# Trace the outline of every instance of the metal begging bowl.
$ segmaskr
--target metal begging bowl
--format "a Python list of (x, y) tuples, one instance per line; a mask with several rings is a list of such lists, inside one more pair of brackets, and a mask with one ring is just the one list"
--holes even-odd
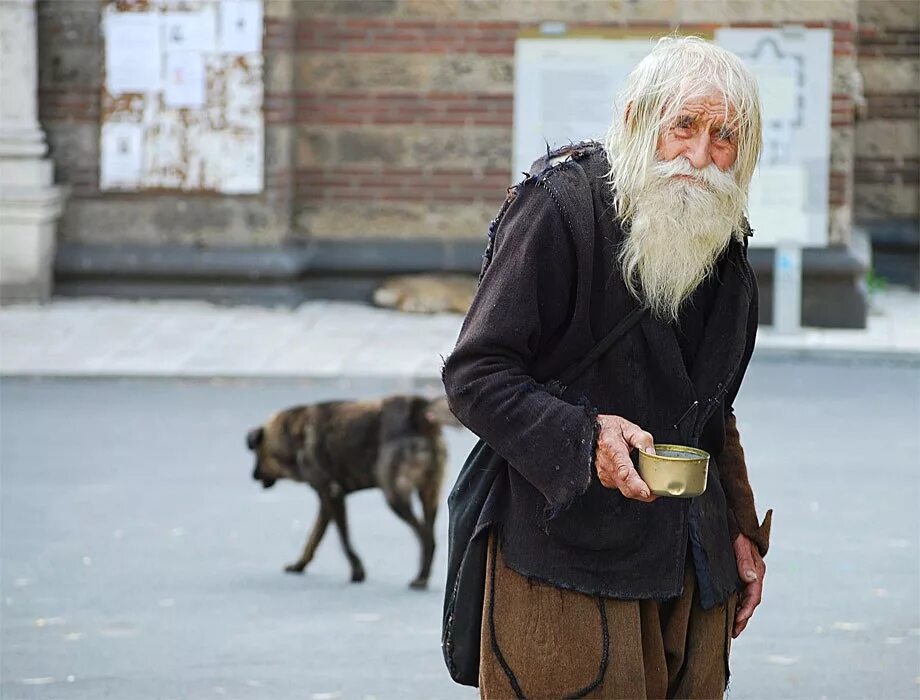
[(640, 449), (639, 454), (638, 473), (649, 487), (652, 493), (657, 495), (684, 498), (690, 498), (701, 495), (705, 491), (707, 480), (710, 454), (703, 450), (682, 445), (668, 444), (655, 444), (655, 455), (648, 453)]

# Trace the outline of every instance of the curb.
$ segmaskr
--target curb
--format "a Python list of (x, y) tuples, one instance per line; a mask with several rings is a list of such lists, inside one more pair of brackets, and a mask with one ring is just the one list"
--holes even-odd
[(387, 390), (429, 393), (442, 391), (441, 378), (431, 375), (368, 374), (363, 375), (353, 374), (337, 376), (320, 375), (249, 374), (231, 373), (195, 374), (139, 372), (135, 373), (101, 373), (55, 372), (19, 372), (15, 373), (0, 373), (0, 381), (53, 381), (76, 382), (111, 381), (161, 382), (165, 381), (194, 383), (241, 384), (252, 382), (281, 383), (296, 385), (309, 385), (313, 388), (347, 388), (377, 384), (386, 386)]
[[(437, 374), (411, 374), (394, 372), (327, 374), (300, 374), (232, 371), (196, 372), (170, 371), (157, 372), (147, 370), (110, 372), (100, 371), (0, 371), (0, 379), (91, 381), (96, 380), (119, 381), (131, 380), (144, 381), (164, 380), (181, 381), (244, 382), (258, 381), (308, 383), (326, 386), (347, 386), (353, 384), (385, 383), (391, 387), (394, 383), (409, 388), (420, 389), (441, 388), (441, 377)], [(908, 350), (845, 350), (829, 348), (757, 347), (751, 362), (787, 362), (791, 361), (826, 362), (838, 364), (877, 365), (920, 368), (920, 352)]]
[(910, 350), (841, 349), (833, 348), (783, 347), (755, 346), (752, 362), (760, 360), (769, 362), (794, 361), (824, 361), (841, 364), (882, 364), (892, 366), (920, 367), (920, 351)]

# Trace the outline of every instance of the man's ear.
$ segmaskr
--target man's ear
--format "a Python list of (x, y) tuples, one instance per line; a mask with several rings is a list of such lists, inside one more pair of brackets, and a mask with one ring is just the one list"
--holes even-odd
[(247, 434), (246, 440), (248, 448), (251, 450), (255, 450), (261, 443), (263, 439), (264, 431), (263, 427), (258, 427), (250, 430)]

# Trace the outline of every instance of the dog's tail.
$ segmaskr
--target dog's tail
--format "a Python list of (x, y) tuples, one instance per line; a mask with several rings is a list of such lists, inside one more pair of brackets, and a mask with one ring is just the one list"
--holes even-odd
[(425, 413), (426, 419), (433, 423), (444, 426), (462, 427), (462, 425), (450, 409), (445, 395), (437, 398), (429, 400)]
[(447, 456), (446, 443), (443, 436), (439, 434), (434, 437), (434, 446), (435, 452), (431, 463), (431, 467), (418, 491), (423, 511), (424, 521), (429, 528), (433, 528), (439, 505), (441, 489), (447, 466)]

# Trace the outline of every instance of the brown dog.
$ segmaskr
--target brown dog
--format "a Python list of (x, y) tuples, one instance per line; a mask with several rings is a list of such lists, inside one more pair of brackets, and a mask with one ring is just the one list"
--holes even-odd
[[(257, 455), (253, 477), (266, 488), (285, 478), (309, 484), (320, 496), (320, 509), (313, 529), (298, 560), (285, 568), (288, 572), (301, 573), (312, 559), (330, 521), (337, 525), (342, 545), (351, 565), (351, 580), (357, 582), (365, 579), (364, 567), (349, 540), (344, 496), (357, 490), (380, 487), (391, 509), (413, 529), (421, 544), (421, 567), (410, 588), (421, 589), (427, 586), (435, 546), (434, 525), (446, 461), (446, 448), (441, 432), (442, 423), (456, 424), (443, 399), (431, 400), (416, 396), (393, 396), (384, 399), (361, 401), (331, 401), (285, 409), (273, 415), (265, 425), (249, 430), (246, 444)], [(417, 491), (422, 505), (423, 517), (421, 523), (414, 515), (411, 504), (412, 493)]]

